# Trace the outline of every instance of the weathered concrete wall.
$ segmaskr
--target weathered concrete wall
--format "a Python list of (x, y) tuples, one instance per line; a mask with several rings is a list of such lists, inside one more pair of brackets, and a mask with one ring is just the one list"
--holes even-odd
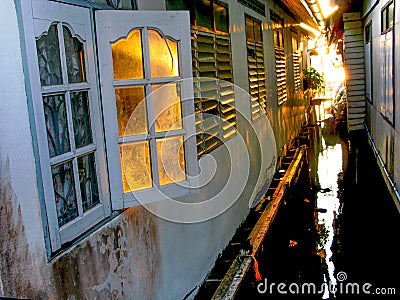
[(47, 271), (41, 267), (45, 261), (43, 229), (41, 219), (34, 159), (28, 112), (27, 99), (25, 91), (25, 81), (22, 66), (22, 60), (19, 33), (14, 2), (10, 0), (0, 1), (0, 35), (2, 39), (2, 44), (0, 54), (0, 112), (0, 249), (0, 294), (13, 295), (25, 295), (33, 298), (42, 296), (42, 286), (47, 284)]

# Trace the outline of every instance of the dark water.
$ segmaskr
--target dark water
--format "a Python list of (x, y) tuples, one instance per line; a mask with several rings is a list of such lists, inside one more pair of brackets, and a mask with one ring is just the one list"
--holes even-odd
[(361, 133), (356, 135), (348, 136), (341, 126), (328, 121), (310, 131), (308, 168), (304, 168), (299, 182), (285, 199), (257, 257), (262, 281), (256, 281), (253, 268), (247, 275), (235, 299), (370, 299), (400, 299), (400, 258), (397, 244), (400, 216), (387, 190), (367, 141), (367, 136)]

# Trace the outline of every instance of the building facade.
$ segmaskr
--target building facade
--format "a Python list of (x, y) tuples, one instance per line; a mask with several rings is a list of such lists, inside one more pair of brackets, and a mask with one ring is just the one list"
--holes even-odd
[(396, 50), (399, 44), (400, 8), (398, 1), (363, 1), (361, 9), (353, 9), (344, 16), (344, 58), (349, 62), (346, 67), (346, 75), (348, 94), (350, 93), (348, 104), (349, 120), (349, 130), (362, 130), (366, 129), (370, 138), (370, 143), (375, 153), (377, 161), (398, 209), (400, 209), (400, 200), (397, 186), (400, 181), (399, 158), (400, 149), (398, 120), (400, 112), (397, 104), (400, 95), (397, 87), (400, 73), (399, 60)]
[(307, 32), (300, 30), (298, 17), (279, 1), (221, 1), (35, 0), (3, 0), (0, 5), (0, 29), (2, 37), (0, 83), (0, 217), (0, 295), (40, 299), (180, 299), (193, 297), (217, 258), (247, 215), (251, 206), (262, 197), (269, 185), (281, 153), (304, 122), (308, 101), (303, 92), (300, 77), (307, 60)]

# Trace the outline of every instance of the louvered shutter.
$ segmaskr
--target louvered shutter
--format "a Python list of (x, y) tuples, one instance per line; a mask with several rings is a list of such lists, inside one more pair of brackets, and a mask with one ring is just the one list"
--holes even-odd
[[(236, 113), (234, 99), (234, 94), (230, 42), (229, 36), (224, 36), (205, 32), (193, 31), (192, 36), (193, 68), (197, 139), (198, 156), (208, 153), (220, 145), (223, 140), (233, 135), (236, 131)], [(210, 118), (211, 115), (221, 118)]]
[(263, 53), (263, 47), (262, 43), (247, 42), (248, 61), (249, 83), (249, 92), (251, 96), (251, 111), (253, 119), (265, 112), (266, 106), (266, 94), (265, 73)]
[(300, 62), (300, 56), (298, 52), (294, 52), (293, 55), (293, 59), (294, 77), (294, 83), (295, 91), (299, 91), (301, 89), (300, 68), (301, 63)]
[(275, 52), (276, 72), (277, 86), (278, 100), (278, 104), (282, 104), (283, 103), (287, 100), (286, 81), (286, 64), (285, 53), (284, 48), (279, 47), (275, 47)]

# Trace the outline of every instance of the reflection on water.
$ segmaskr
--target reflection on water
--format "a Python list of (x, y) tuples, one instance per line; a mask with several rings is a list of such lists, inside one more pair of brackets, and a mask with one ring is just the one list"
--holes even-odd
[[(399, 214), (387, 190), (379, 169), (375, 163), (373, 154), (364, 136), (347, 135), (346, 124), (339, 122), (329, 115), (329, 111), (316, 105), (307, 115), (308, 124), (303, 128), (310, 138), (308, 142), (308, 168), (304, 168), (297, 184), (291, 187), (278, 212), (257, 256), (258, 265), (261, 277), (268, 282), (269, 292), (262, 295), (256, 291), (260, 283), (251, 269), (247, 274), (235, 299), (349, 299), (350, 295), (337, 291), (334, 295), (328, 287), (339, 286), (344, 283), (355, 284), (371, 283), (373, 287), (384, 288), (395, 288), (396, 296), (400, 290), (398, 276), (393, 276), (400, 268), (400, 259), (394, 250), (394, 235), (400, 226)], [(317, 293), (296, 294), (292, 293), (280, 293), (276, 287), (281, 284), (287, 287), (294, 283), (298, 286), (312, 283), (318, 288)], [(360, 298), (366, 295), (359, 294)]]
[[(324, 133), (321, 138), (321, 148), (318, 157), (318, 169), (317, 173), (320, 189), (317, 193), (316, 198), (316, 204), (319, 212), (317, 214), (317, 228), (324, 228), (323, 234), (326, 235), (326, 242), (318, 251), (321, 255), (323, 259), (322, 266), (327, 268), (324, 274), (324, 279), (326, 283), (336, 285), (336, 280), (334, 275), (335, 267), (332, 259), (332, 251), (331, 249), (335, 232), (334, 224), (337, 223), (337, 218), (340, 213), (340, 202), (338, 198), (339, 190), (338, 181), (342, 179), (343, 175), (343, 152), (343, 146), (344, 142), (341, 143), (339, 138), (336, 134)], [(325, 288), (323, 299), (329, 299), (329, 289)], [(321, 131), (324, 132), (324, 127)]]
[(330, 294), (329, 285), (337, 285), (335, 271), (341, 271), (335, 269), (332, 249), (335, 249), (334, 245), (338, 241), (334, 239), (339, 229), (339, 225), (338, 218), (341, 213), (341, 203), (340, 199), (343, 176), (347, 169), (348, 155), (348, 149), (347, 140), (341, 138), (342, 134), (338, 132), (338, 128), (336, 121), (330, 111), (331, 104), (328, 100), (314, 107), (314, 117), (320, 125), (316, 130), (314, 138), (316, 140), (316, 144), (311, 155), (314, 156), (315, 164), (312, 177), (316, 192), (316, 226), (320, 241), (317, 245), (318, 249), (317, 252), (321, 259), (321, 266), (324, 277), (325, 287), (322, 299), (329, 299), (336, 296)]

